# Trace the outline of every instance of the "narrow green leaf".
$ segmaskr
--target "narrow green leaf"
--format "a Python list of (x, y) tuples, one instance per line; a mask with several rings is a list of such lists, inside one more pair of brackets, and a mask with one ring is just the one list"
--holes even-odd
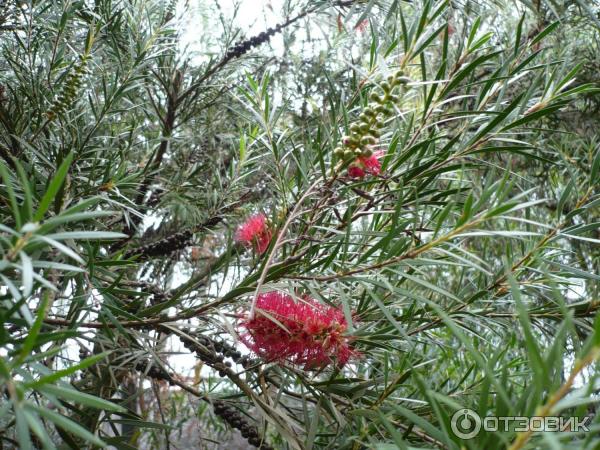
[(532, 47), (546, 37), (547, 35), (553, 31), (560, 25), (560, 21), (555, 21), (539, 33), (533, 38), (529, 44), (530, 47)]
[(104, 448), (106, 445), (101, 439), (80, 425), (66, 417), (56, 412), (46, 408), (31, 404), (27, 404), (27, 408), (53, 423), (65, 431), (75, 435), (94, 445)]
[(24, 383), (24, 387), (28, 389), (37, 389), (46, 384), (52, 383), (60, 379), (91, 366), (100, 361), (112, 352), (108, 351), (99, 354), (93, 355), (68, 368), (56, 371), (50, 375), (45, 376), (35, 381)]
[(36, 345), (37, 338), (45, 318), (49, 302), (49, 293), (45, 291), (39, 305), (38, 305), (36, 318), (28, 333), (26, 338), (20, 350), (19, 355), (14, 362), (14, 367), (18, 367), (30, 354), (33, 349)]
[(12, 179), (6, 167), (2, 161), (0, 161), (0, 175), (2, 179), (6, 189), (12, 210), (14, 219), (15, 219), (16, 228), (20, 229), (22, 225), (22, 220), (19, 205), (17, 201), (13, 185)]
[(590, 180), (590, 184), (592, 185), (596, 185), (600, 183), (600, 147), (596, 146), (596, 153), (593, 159), (592, 166), (591, 164)]
[(55, 198), (67, 175), (73, 158), (73, 154), (71, 151), (65, 158), (57, 170), (45, 193), (40, 202), (37, 211), (34, 216), (34, 221), (38, 222), (41, 221), (52, 202)]
[(121, 406), (107, 400), (88, 394), (78, 391), (72, 388), (68, 388), (57, 385), (46, 384), (35, 389), (43, 393), (47, 393), (61, 399), (72, 401), (83, 405), (107, 411), (111, 411), (124, 413), (128, 411)]
[(33, 450), (34, 448), (30, 438), (29, 427), (23, 409), (19, 406), (15, 406), (13, 409), (15, 417), (16, 425), (16, 431), (17, 439), (19, 443), (19, 448), (22, 450)]

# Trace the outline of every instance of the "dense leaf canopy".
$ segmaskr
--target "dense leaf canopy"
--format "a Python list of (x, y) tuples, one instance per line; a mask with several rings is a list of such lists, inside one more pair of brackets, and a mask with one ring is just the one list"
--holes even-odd
[[(0, 448), (184, 448), (371, 449), (446, 448), (450, 449), (597, 448), (600, 419), (594, 416), (598, 400), (600, 220), (600, 152), (596, 134), (600, 121), (597, 87), (600, 5), (596, 0), (476, 1), (415, 0), (235, 2), (132, 0), (58, 1), (0, 1), (0, 383)], [(547, 434), (528, 427), (464, 428), (465, 413), (485, 417), (560, 417), (586, 424)], [(266, 19), (244, 27), (247, 14)]]

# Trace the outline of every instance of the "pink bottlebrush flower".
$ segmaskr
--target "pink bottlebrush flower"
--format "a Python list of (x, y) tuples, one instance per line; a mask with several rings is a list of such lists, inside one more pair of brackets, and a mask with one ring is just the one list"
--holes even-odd
[(380, 160), (383, 156), (385, 152), (381, 150), (377, 150), (369, 157), (365, 158), (363, 162), (368, 172), (374, 175), (379, 175), (381, 172), (381, 162)]
[(306, 297), (296, 301), (289, 295), (273, 291), (258, 295), (256, 306), (256, 315), (252, 318), (246, 317), (242, 319), (241, 326), (246, 330), (242, 335), (242, 341), (255, 353), (268, 361), (289, 362), (299, 365), (303, 365), (305, 369), (321, 368), (335, 361), (340, 368), (354, 356), (359, 355), (350, 345), (352, 338), (345, 335), (347, 324), (343, 313), (340, 309), (321, 304), (313, 299)]
[(450, 23), (449, 22), (447, 26), (448, 32), (448, 36), (452, 36), (456, 31), (455, 27)]
[(266, 216), (263, 214), (257, 214), (247, 219), (244, 223), (239, 226), (235, 236), (235, 240), (247, 246), (254, 246), (255, 250), (260, 254), (264, 253), (269, 246), (272, 237), (272, 233), (268, 226)]
[(358, 32), (364, 33), (369, 23), (369, 21), (368, 19), (364, 19), (355, 26), (355, 30), (360, 31)]
[(369, 156), (359, 156), (348, 168), (348, 175), (352, 178), (362, 178), (368, 173), (374, 175), (379, 175), (381, 172), (381, 163), (380, 158), (384, 155), (384, 151), (379, 150), (374, 152)]

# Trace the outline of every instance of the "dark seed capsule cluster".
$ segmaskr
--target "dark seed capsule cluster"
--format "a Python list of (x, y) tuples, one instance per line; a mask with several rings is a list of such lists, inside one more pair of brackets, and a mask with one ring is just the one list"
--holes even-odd
[(157, 292), (154, 292), (151, 299), (150, 300), (150, 305), (153, 306), (164, 302), (168, 300), (167, 296), (164, 292), (160, 291), (155, 291)]
[(141, 281), (137, 281), (138, 284), (142, 291), (148, 294), (149, 302), (150, 306), (153, 306), (163, 302), (168, 301), (170, 297), (170, 293), (166, 292), (155, 284)]
[(283, 26), (279, 24), (274, 28), (270, 28), (251, 38), (238, 43), (232, 48), (228, 50), (225, 56), (225, 59), (229, 60), (240, 57), (246, 53), (251, 49), (260, 45), (268, 41), (270, 37), (281, 31)]
[(161, 189), (157, 189), (153, 191), (152, 191), (146, 203), (146, 206), (150, 208), (155, 206), (158, 205), (164, 192), (165, 191)]
[(246, 369), (247, 369), (255, 365), (258, 362), (247, 355), (243, 355), (232, 345), (224, 341), (216, 341), (212, 340), (213, 344), (216, 350), (222, 353), (226, 357), (231, 358), (235, 363), (239, 364)]
[(185, 336), (179, 336), (184, 346), (189, 350), (196, 353), (197, 357), (210, 366), (218, 370), (220, 376), (225, 377), (232, 364), (230, 361), (226, 361), (225, 358), (229, 358), (233, 361), (241, 365), (245, 368), (251, 367), (254, 363), (248, 356), (244, 356), (230, 344), (223, 341), (214, 340), (202, 335), (193, 333), (187, 329), (181, 330), (195, 339), (191, 339)]
[(379, 84), (379, 89), (373, 91), (370, 95), (370, 101), (360, 114), (357, 121), (351, 124), (350, 129), (350, 134), (342, 137), (342, 146), (335, 148), (334, 153), (338, 158), (345, 160), (352, 160), (360, 156), (365, 157), (371, 156), (373, 152), (372, 147), (377, 141), (381, 134), (380, 131), (384, 126), (384, 119), (394, 114), (392, 105), (399, 102), (400, 98), (397, 92), (398, 87), (405, 84), (410, 81), (408, 78), (404, 77), (402, 71), (398, 71), (389, 76)]
[(187, 230), (172, 235), (152, 243), (129, 250), (125, 253), (125, 259), (136, 255), (143, 257), (151, 257), (169, 254), (184, 248), (189, 244), (193, 235), (193, 231)]
[(148, 361), (139, 361), (134, 368), (138, 371), (145, 374), (149, 377), (158, 380), (162, 380), (167, 381), (170, 385), (174, 385), (173, 379), (171, 375), (159, 366), (155, 365)]
[(89, 55), (80, 55), (80, 59), (71, 72), (67, 76), (61, 91), (46, 114), (49, 120), (53, 120), (56, 116), (64, 114), (68, 108), (72, 105), (83, 82), (83, 76), (90, 72), (87, 68), (87, 64), (89, 59)]
[(90, 356), (90, 351), (86, 348), (81, 346), (79, 349), (79, 357), (80, 361)]
[(222, 401), (218, 400), (213, 402), (213, 409), (215, 414), (220, 417), (232, 427), (239, 430), (244, 438), (246, 438), (250, 444), (263, 450), (270, 450), (274, 448), (269, 445), (264, 443), (259, 434), (257, 428), (249, 423), (235, 407), (228, 405)]

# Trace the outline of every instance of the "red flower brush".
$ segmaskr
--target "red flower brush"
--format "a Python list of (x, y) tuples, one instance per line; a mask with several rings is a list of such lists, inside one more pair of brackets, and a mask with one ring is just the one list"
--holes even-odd
[(255, 314), (253, 318), (246, 317), (242, 319), (241, 326), (246, 330), (242, 335), (242, 341), (256, 354), (268, 361), (286, 361), (299, 365), (303, 365), (305, 369), (321, 368), (334, 362), (341, 368), (354, 356), (359, 355), (350, 345), (351, 337), (346, 336), (347, 324), (343, 313), (340, 309), (321, 304), (312, 298), (305, 297), (296, 301), (289, 295), (273, 291), (261, 294), (257, 298)]
[(379, 175), (381, 172), (381, 163), (380, 158), (384, 155), (384, 151), (378, 150), (373, 153), (369, 156), (360, 156), (353, 162), (352, 162), (348, 168), (348, 175), (352, 178), (362, 178), (368, 173), (374, 175)]
[(263, 214), (257, 214), (247, 219), (244, 223), (240, 225), (236, 233), (235, 238), (236, 241), (248, 247), (253, 246), (258, 253), (261, 254), (265, 252), (269, 246), (272, 237), (272, 233), (268, 226), (266, 216)]

